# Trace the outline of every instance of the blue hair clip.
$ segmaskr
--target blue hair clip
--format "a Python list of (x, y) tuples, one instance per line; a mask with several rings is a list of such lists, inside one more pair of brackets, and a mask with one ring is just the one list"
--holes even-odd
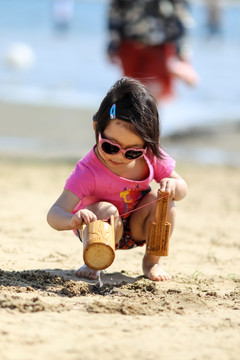
[(116, 104), (113, 104), (110, 110), (110, 119), (115, 119), (116, 117)]

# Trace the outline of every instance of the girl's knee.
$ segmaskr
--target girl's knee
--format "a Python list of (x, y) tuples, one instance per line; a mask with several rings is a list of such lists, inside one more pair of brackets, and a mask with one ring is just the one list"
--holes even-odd
[(117, 207), (112, 204), (108, 202), (101, 202), (99, 211), (103, 214), (104, 214), (104, 218), (111, 218), (109, 217), (114, 216), (114, 218), (118, 218), (119, 217), (119, 213)]
[(119, 215), (118, 209), (111, 203), (102, 201), (94, 204), (89, 205), (87, 208), (90, 210), (94, 212), (97, 217), (97, 219), (102, 220), (100, 219), (104, 220), (110, 218), (110, 216), (118, 217)]
[(118, 242), (122, 236), (123, 232), (123, 223), (118, 210), (113, 204), (106, 202), (102, 202), (100, 206), (100, 210), (104, 218), (104, 219), (108, 219), (112, 216), (114, 217), (114, 221), (115, 237), (116, 242)]

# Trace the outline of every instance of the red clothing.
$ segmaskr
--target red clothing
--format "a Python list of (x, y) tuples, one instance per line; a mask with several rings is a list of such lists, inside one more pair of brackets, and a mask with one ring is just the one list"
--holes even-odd
[(152, 46), (147, 46), (130, 41), (123, 40), (121, 44), (118, 54), (121, 60), (123, 69), (124, 75), (132, 77), (144, 82), (146, 86), (150, 86), (154, 82), (158, 88), (158, 92), (159, 98), (174, 95), (173, 82), (173, 78), (168, 68), (168, 62), (171, 58), (176, 56), (175, 46), (171, 43)]

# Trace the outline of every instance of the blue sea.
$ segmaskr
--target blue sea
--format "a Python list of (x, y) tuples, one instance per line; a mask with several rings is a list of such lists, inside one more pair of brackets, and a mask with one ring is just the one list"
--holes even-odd
[[(109, 63), (106, 56), (107, 36), (107, 13), (108, 1), (94, 0), (73, 0), (73, 13), (69, 23), (69, 27), (61, 30), (56, 28), (53, 17), (53, 0), (0, 0), (0, 101), (31, 103), (46, 103), (50, 102), (60, 106), (81, 107), (91, 107), (96, 108), (110, 86), (122, 75), (119, 68)], [(160, 110), (163, 123), (163, 132), (166, 134), (200, 124), (240, 119), (240, 78), (239, 74), (240, 54), (240, 7), (238, 3), (226, 1), (221, 10), (221, 32), (214, 36), (210, 36), (206, 24), (207, 9), (204, 2), (190, 2), (192, 24), (189, 30), (189, 41), (192, 54), (192, 62), (200, 77), (200, 83), (195, 89), (179, 82), (176, 86), (177, 94), (176, 99), (169, 104), (162, 106)], [(22, 44), (31, 50), (31, 64), (11, 64), (9, 60), (9, 54), (12, 48), (18, 44)]]

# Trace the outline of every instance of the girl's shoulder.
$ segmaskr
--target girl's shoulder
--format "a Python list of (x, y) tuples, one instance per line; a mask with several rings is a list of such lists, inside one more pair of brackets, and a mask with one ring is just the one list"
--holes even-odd
[(148, 159), (150, 163), (153, 168), (154, 174), (154, 179), (158, 182), (163, 178), (168, 177), (170, 176), (175, 167), (176, 163), (176, 161), (168, 154), (163, 150), (161, 149), (162, 158), (160, 159), (155, 156), (150, 160), (151, 159)]

